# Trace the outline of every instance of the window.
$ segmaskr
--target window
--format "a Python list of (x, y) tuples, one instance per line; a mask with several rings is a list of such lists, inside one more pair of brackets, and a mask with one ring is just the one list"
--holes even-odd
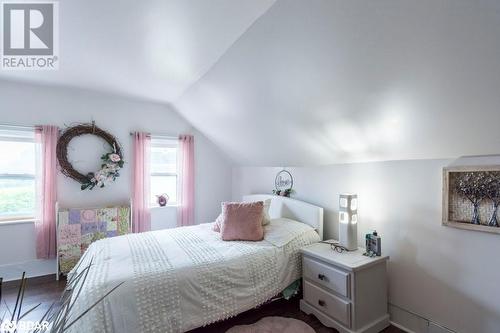
[(168, 205), (175, 205), (177, 202), (177, 182), (178, 178), (177, 169), (178, 141), (175, 139), (170, 139), (162, 137), (158, 137), (152, 136), (151, 141), (151, 164), (150, 169), (151, 175), (150, 179), (151, 185), (151, 206), (158, 206), (156, 195), (167, 194), (169, 197)]
[(22, 129), (15, 127), (0, 127), (0, 150), (1, 154), (0, 163), (0, 222), (5, 221), (13, 221), (34, 218), (35, 212), (35, 154), (34, 129)]

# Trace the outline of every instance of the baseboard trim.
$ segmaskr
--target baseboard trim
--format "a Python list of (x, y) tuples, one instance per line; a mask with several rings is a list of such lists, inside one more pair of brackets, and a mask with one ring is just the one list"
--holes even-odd
[[(52, 282), (56, 280), (56, 278), (55, 274), (46, 274), (48, 275), (44, 275), (35, 277), (31, 277), (27, 278), (27, 284), (33, 286), (44, 284), (50, 282)], [(2, 283), (3, 288), (8, 289), (15, 289), (19, 288), (21, 282), (21, 278), (17, 280), (13, 280), (5, 282)]]
[(393, 326), (397, 327), (397, 328), (402, 330), (408, 333), (417, 333), (407, 328), (400, 324), (396, 323), (392, 321), (390, 321), (390, 324)]
[[(431, 332), (438, 333), (457, 333), (457, 332), (443, 325), (437, 323), (419, 314), (389, 302), (389, 312), (391, 316), (391, 324), (409, 333), (426, 333)], [(407, 328), (412, 326), (412, 329)]]

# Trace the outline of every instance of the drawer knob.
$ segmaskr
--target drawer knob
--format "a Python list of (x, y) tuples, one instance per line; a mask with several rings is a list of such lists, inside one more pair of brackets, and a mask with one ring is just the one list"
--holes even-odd
[(324, 303), (326, 302), (322, 300), (318, 300), (318, 305), (324, 307), (326, 303)]
[(326, 276), (325, 278), (325, 275), (321, 274), (318, 274), (318, 279), (321, 280), (325, 280)]

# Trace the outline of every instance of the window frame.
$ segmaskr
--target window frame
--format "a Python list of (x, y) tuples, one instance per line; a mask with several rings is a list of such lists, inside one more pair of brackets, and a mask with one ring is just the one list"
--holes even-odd
[[(179, 146), (177, 138), (167, 136), (151, 135), (151, 149), (156, 148), (176, 148), (176, 163), (175, 161), (176, 168), (176, 172), (150, 172), (149, 178), (151, 182), (153, 177), (175, 177), (175, 188), (176, 192), (178, 192), (179, 180), (178, 162), (179, 152)], [(150, 208), (160, 207), (156, 201), (150, 198)], [(178, 200), (173, 202), (169, 200), (166, 206), (172, 206), (174, 207), (178, 205)], [(150, 157), (150, 171), (153, 164)]]
[[(35, 161), (37, 158), (36, 154), (35, 127), (14, 126), (0, 125), (0, 141), (7, 142), (23, 142), (32, 143), (35, 149), (34, 153)], [(0, 173), (0, 180), (6, 179), (10, 179), (33, 180), (35, 185), (34, 193), (35, 197), (35, 204), (37, 200), (36, 181), (37, 174), (36, 167), (36, 162), (35, 164), (35, 170), (33, 174), (25, 173)], [(15, 215), (17, 214), (9, 215), (0, 215), (0, 224), (6, 224), (30, 221), (34, 221), (36, 216), (36, 208), (35, 208), (32, 215)], [(8, 131), (17, 132), (25, 132), (30, 133), (30, 137), (24, 137), (8, 136), (3, 133)]]

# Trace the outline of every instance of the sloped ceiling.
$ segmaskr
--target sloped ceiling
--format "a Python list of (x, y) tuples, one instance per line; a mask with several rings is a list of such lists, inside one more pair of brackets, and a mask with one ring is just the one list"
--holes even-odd
[(26, 72), (0, 71), (0, 79), (11, 79), (56, 85), (72, 86), (169, 103), (179, 97), (186, 89), (203, 75), (246, 30), (249, 26), (273, 4), (275, 0), (137, 0), (65, 0), (59, 2), (60, 40), (60, 71), (30, 71)]
[(275, 166), (313, 165), (358, 161), (438, 158), (500, 153), (500, 4), (494, 1), (371, 0), (279, 0), (233, 45), (207, 74), (186, 92), (176, 105), (179, 111), (240, 164)]
[(168, 103), (223, 150), (239, 165), (290, 166), (315, 165), (360, 161), (455, 157), (465, 155), (498, 154), (500, 150), (500, 4), (497, 0), (463, 0), (445, 1), (423, 0), (188, 0), (76, 0), (60, 1), (60, 71), (18, 72), (0, 71), (0, 78), (85, 88)]

